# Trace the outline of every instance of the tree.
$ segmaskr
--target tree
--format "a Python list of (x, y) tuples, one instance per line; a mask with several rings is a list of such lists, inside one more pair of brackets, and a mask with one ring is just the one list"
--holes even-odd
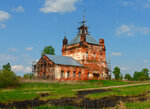
[(143, 68), (142, 71), (146, 77), (146, 80), (149, 80), (150, 79), (149, 74), (148, 72), (150, 71), (146, 68)]
[(47, 46), (42, 50), (41, 54), (43, 57), (44, 54), (55, 55), (55, 49), (50, 45), (51, 46)]
[[(6, 88), (6, 87), (15, 87), (19, 85), (19, 80), (18, 78), (13, 71), (9, 71), (6, 66), (6, 68), (4, 67), (4, 69), (0, 70), (0, 88)], [(5, 65), (4, 65), (5, 66)]]
[(130, 81), (133, 80), (132, 76), (131, 75), (127, 73), (127, 75), (126, 73), (124, 79), (126, 79)]
[(121, 76), (120, 68), (119, 67), (115, 67), (113, 73), (115, 77), (116, 80), (119, 80)]
[(26, 73), (28, 74), (24, 74), (23, 78), (26, 79), (32, 79), (34, 77), (34, 73)]
[(9, 64), (3, 65), (3, 69), (5, 69), (9, 71), (11, 71), (11, 66), (9, 62), (7, 63)]
[(143, 69), (141, 69), (143, 70), (139, 72), (135, 71), (133, 77), (134, 80), (138, 81), (149, 80), (149, 72), (148, 74), (149, 70), (145, 68)]

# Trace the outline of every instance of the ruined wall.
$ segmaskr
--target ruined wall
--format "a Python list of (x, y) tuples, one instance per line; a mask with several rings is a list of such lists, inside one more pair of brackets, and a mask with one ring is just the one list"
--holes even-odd
[[(70, 56), (76, 60), (77, 60), (88, 69), (87, 72), (88, 72), (90, 77), (94, 79), (104, 79), (108, 77), (107, 70), (107, 65), (105, 57), (105, 51), (106, 51), (105, 49), (104, 40), (100, 39), (102, 40), (99, 40), (104, 42), (102, 43), (103, 42), (99, 42), (103, 44), (97, 45), (84, 43), (82, 47), (79, 43), (77, 44), (66, 46), (65, 45), (62, 49), (62, 55), (65, 56)], [(94, 78), (93, 75), (93, 73), (99, 74), (99, 77), (98, 78)]]

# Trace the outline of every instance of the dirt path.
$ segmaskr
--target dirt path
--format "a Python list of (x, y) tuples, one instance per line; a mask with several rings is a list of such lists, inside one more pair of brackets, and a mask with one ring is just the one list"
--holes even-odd
[(73, 89), (73, 91), (83, 91), (94, 90), (105, 89), (118, 88), (122, 87), (135, 86), (142, 85), (146, 85), (150, 84), (150, 83), (137, 83), (135, 84), (130, 84), (124, 85), (110, 86), (106, 87), (94, 88), (80, 89)]

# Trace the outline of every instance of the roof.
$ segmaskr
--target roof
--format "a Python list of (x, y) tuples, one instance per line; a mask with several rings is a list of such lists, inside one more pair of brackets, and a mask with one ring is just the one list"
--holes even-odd
[[(99, 45), (99, 44), (92, 36), (88, 35), (86, 35), (86, 41), (87, 43)], [(69, 44), (70, 45), (72, 45), (80, 42), (80, 39), (81, 35), (79, 35), (77, 36), (70, 41)]]
[(50, 59), (50, 60), (56, 64), (63, 65), (68, 65), (75, 66), (79, 66), (83, 67), (83, 65), (82, 65), (74, 59), (71, 57), (65, 56), (51, 55), (46, 55), (48, 54), (44, 55)]

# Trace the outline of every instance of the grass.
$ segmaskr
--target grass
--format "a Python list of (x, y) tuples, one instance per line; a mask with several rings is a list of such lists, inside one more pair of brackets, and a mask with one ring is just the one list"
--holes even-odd
[[(72, 97), (76, 96), (76, 92), (71, 90), (75, 89), (79, 89), (94, 88), (104, 87), (109, 86), (120, 85), (131, 84), (128, 82), (119, 81), (99, 80), (91, 80), (89, 81), (84, 81), (76, 82), (71, 84), (63, 83), (55, 83), (33, 82), (27, 82), (21, 83), (19, 87), (18, 88), (10, 89), (0, 89), (0, 102), (6, 103), (15, 101), (30, 100), (35, 99), (33, 98), (38, 98), (42, 100), (53, 99), (57, 99), (63, 97)], [(50, 95), (46, 97), (42, 97), (41, 99), (40, 95), (42, 93), (49, 93)], [(111, 92), (106, 93), (107, 94)], [(112, 92), (115, 93), (117, 92)]]
[(47, 106), (40, 106), (33, 109), (82, 109), (84, 108), (80, 108), (69, 106), (49, 106), (45, 105)]
[(139, 86), (133, 86), (118, 88), (113, 88), (112, 91), (108, 92), (100, 93), (91, 94), (85, 96), (88, 98), (93, 99), (98, 99), (103, 97), (114, 96), (114, 95), (117, 96), (133, 96), (141, 94), (146, 92), (150, 90), (150, 85), (141, 85)]
[(150, 107), (150, 100), (142, 102), (131, 103), (127, 103), (125, 104), (127, 109), (149, 109)]

